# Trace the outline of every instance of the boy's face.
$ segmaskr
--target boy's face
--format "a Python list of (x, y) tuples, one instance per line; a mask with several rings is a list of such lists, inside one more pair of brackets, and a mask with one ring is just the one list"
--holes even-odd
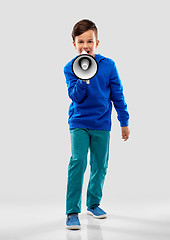
[(76, 49), (77, 49), (79, 55), (80, 54), (81, 54), (84, 49), (86, 52), (94, 57), (95, 57), (95, 50), (98, 46), (99, 42), (99, 40), (96, 40), (95, 34), (93, 30), (89, 30), (80, 35), (75, 37), (75, 41), (73, 41), (73, 44)]

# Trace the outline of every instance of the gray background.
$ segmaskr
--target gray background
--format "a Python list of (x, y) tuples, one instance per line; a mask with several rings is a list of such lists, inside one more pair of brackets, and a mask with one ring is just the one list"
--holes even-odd
[[(42, 1), (32, 0), (26, 1), (0, 1), (0, 10), (1, 35), (0, 42), (0, 116), (0, 202), (18, 203), (22, 202), (35, 203), (63, 203), (65, 199), (67, 176), (67, 168), (70, 156), (70, 139), (67, 121), (70, 101), (67, 94), (67, 89), (63, 72), (64, 65), (78, 54), (72, 45), (71, 32), (73, 27), (76, 22), (84, 18), (94, 21), (98, 27), (100, 44), (96, 53), (112, 58), (116, 63), (124, 87), (124, 91), (130, 115), (130, 139), (126, 143), (122, 141), (119, 123), (113, 110), (113, 122), (111, 136), (109, 168), (104, 187), (104, 195), (103, 202), (128, 201), (169, 201), (170, 197), (169, 187), (170, 177), (169, 170), (170, 166), (169, 157), (169, 82), (170, 78), (169, 69), (169, 14), (168, 1), (163, 0), (159, 1), (113, 1)], [(89, 172), (89, 166), (86, 173), (83, 191), (83, 201), (85, 206), (85, 195)]]

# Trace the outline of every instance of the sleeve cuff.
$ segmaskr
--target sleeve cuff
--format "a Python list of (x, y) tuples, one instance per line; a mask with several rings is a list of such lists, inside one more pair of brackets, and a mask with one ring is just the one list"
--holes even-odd
[(124, 120), (120, 122), (120, 126), (123, 127), (129, 126), (129, 120)]

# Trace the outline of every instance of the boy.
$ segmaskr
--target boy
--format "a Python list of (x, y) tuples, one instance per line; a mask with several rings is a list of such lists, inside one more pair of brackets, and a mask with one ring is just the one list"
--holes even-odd
[(81, 199), (83, 179), (87, 164), (87, 157), (88, 149), (90, 149), (90, 177), (87, 192), (87, 199), (86, 203), (87, 207), (87, 213), (96, 218), (104, 218), (108, 215), (99, 207), (102, 196), (102, 191), (105, 177), (108, 165), (109, 149), (109, 145), (111, 126), (112, 101), (116, 109), (122, 132), (122, 138), (126, 141), (129, 137), (129, 133), (130, 133), (128, 125), (129, 115), (127, 109), (127, 105), (124, 100), (123, 89), (114, 61), (99, 54), (95, 54), (95, 50), (99, 44), (97, 28), (93, 22), (85, 19), (78, 22), (74, 27), (72, 32), (73, 44), (79, 55), (84, 51), (85, 51), (96, 59), (98, 63), (98, 73), (90, 80), (90, 84), (83, 80), (78, 79), (72, 72), (72, 66), (73, 58), (64, 68), (64, 72), (68, 89), (68, 94), (72, 101), (69, 110), (69, 120), (68, 120), (71, 138), (71, 148), (72, 154), (68, 168), (67, 196), (66, 197), (66, 214), (67, 216), (66, 225), (68, 229), (80, 229), (81, 227), (78, 215), (81, 211)]

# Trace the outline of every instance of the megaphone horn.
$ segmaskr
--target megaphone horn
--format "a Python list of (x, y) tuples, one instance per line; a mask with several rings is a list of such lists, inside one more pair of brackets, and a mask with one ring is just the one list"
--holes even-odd
[(79, 65), (83, 70), (87, 70), (91, 65), (91, 60), (88, 58), (84, 57), (80, 59), (78, 63), (79, 63)]
[(98, 64), (95, 58), (92, 56), (88, 54), (84, 51), (83, 51), (81, 55), (77, 56), (74, 60), (72, 64), (72, 70), (76, 77), (80, 78), (79, 79), (87, 81), (88, 84), (89, 82), (89, 80), (94, 77), (97, 73), (98, 69)]

